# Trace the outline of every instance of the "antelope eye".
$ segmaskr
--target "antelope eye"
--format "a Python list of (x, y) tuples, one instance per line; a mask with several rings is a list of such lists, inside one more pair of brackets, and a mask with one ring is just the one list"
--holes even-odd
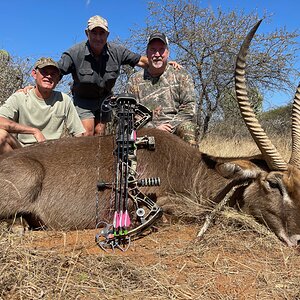
[(267, 180), (268, 184), (269, 184), (270, 188), (275, 189), (273, 188), (278, 188), (278, 183), (275, 181), (271, 180)]
[(266, 186), (268, 183), (268, 189), (272, 189), (274, 192), (276, 188), (276, 193), (279, 192), (283, 197), (283, 195), (287, 195), (287, 192), (286, 187), (283, 181), (282, 174), (269, 174), (269, 175), (266, 179)]

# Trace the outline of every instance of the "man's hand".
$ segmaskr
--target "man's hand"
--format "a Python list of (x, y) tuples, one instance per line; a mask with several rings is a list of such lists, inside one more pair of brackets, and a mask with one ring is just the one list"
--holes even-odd
[(35, 87), (33, 86), (27, 86), (22, 89), (17, 90), (17, 92), (22, 92), (26, 94), (32, 89)]
[(153, 110), (152, 114), (153, 112), (153, 118), (158, 118), (162, 111), (162, 109), (161, 105), (157, 107)]
[(37, 141), (38, 142), (42, 142), (46, 141), (46, 138), (45, 137), (40, 130), (36, 128), (33, 134), (35, 138)]
[(199, 146), (197, 142), (192, 140), (187, 143), (194, 148), (198, 149), (199, 151)]
[(168, 123), (163, 123), (165, 124), (162, 124), (156, 127), (157, 129), (169, 132), (170, 133), (172, 133), (174, 128), (173, 127), (172, 125)]
[(168, 64), (172, 65), (174, 68), (178, 70), (181, 69), (182, 66), (175, 61), (169, 61)]

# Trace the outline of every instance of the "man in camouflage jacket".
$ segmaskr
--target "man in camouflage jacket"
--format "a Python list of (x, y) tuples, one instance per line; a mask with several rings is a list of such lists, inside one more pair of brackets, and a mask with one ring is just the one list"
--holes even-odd
[(195, 102), (196, 98), (194, 86), (192, 79), (188, 73), (182, 68), (178, 70), (168, 64), (169, 48), (167, 37), (162, 33), (155, 32), (149, 36), (147, 48), (147, 55), (149, 62), (149, 67), (134, 74), (130, 77), (127, 86), (127, 92), (134, 94), (138, 102), (144, 105), (153, 111), (153, 120), (147, 126), (174, 133), (192, 145), (196, 145), (196, 135), (197, 127), (195, 121)]

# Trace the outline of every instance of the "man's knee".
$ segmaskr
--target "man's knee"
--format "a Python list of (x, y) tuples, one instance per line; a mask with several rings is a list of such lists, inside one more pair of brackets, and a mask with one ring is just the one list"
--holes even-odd
[(106, 125), (106, 123), (105, 123), (100, 122), (96, 124), (95, 129), (95, 135), (99, 135), (101, 136), (105, 135)]
[(84, 125), (85, 131), (84, 135), (87, 136), (93, 136), (94, 134), (94, 128), (95, 124), (94, 119), (84, 119), (80, 121), (82, 121), (82, 123), (83, 127)]
[(197, 144), (197, 138), (198, 128), (197, 124), (196, 124), (192, 122), (184, 122), (178, 126), (175, 132), (176, 136), (177, 135), (185, 141), (192, 145)]

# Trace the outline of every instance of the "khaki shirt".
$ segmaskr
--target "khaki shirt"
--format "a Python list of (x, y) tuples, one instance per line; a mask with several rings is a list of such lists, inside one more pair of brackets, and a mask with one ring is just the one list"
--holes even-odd
[[(49, 99), (46, 100), (38, 98), (35, 93), (34, 88), (26, 94), (22, 92), (17, 92), (11, 95), (7, 100), (0, 108), (0, 116), (14, 121), (20, 124), (25, 125), (39, 129), (43, 134), (47, 140), (57, 139), (61, 137), (63, 133), (65, 124), (71, 135), (78, 135), (84, 133), (85, 131), (71, 98), (67, 95), (58, 91), (54, 91)], [(38, 142), (32, 134), (18, 134), (17, 137), (22, 144), (30, 144)]]

